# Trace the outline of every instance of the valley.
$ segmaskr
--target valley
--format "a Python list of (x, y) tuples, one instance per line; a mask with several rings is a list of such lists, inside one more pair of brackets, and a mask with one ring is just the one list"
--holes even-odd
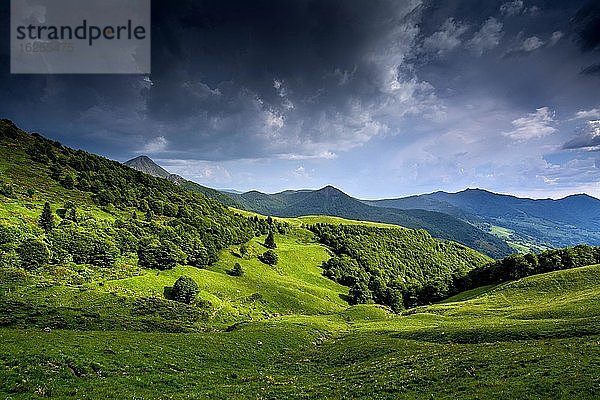
[[(100, 157), (22, 131), (6, 119), (0, 123), (0, 395), (9, 398), (128, 398), (175, 399), (198, 398), (343, 398), (388, 399), (407, 398), (592, 399), (600, 397), (600, 378), (596, 372), (600, 363), (600, 247), (579, 246), (530, 254), (491, 257), (478, 249), (498, 243), (509, 247), (497, 236), (485, 236), (474, 224), (438, 211), (383, 211), (394, 218), (379, 218), (379, 208), (365, 205), (331, 187), (315, 192), (277, 194), (282, 212), (258, 214), (240, 202), (231, 207), (211, 197), (212, 189), (200, 193), (176, 181), (154, 177)], [(190, 301), (175, 301), (173, 290), (181, 276), (189, 277), (197, 286)], [(448, 232), (461, 232), (480, 246), (476, 249), (445, 237)], [(363, 212), (362, 218), (346, 219), (344, 209)]]

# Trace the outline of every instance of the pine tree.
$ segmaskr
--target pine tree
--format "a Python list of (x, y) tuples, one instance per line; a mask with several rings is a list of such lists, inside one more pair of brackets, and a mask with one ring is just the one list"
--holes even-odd
[(278, 247), (277, 246), (274, 239), (274, 235), (272, 229), (268, 234), (265, 241), (265, 246), (270, 249), (274, 249)]
[(54, 227), (54, 221), (50, 205), (47, 201), (44, 205), (44, 207), (39, 220), (39, 224), (46, 234), (50, 233)]

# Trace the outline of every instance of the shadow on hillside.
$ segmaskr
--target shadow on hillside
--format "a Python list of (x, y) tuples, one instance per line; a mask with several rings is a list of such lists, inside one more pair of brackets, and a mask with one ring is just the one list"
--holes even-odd
[(350, 304), (350, 296), (349, 296), (346, 294), (339, 294), (339, 296), (341, 299), (349, 304)]

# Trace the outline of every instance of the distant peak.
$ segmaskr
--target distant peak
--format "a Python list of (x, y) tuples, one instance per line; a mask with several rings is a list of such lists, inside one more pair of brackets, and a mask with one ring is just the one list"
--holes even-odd
[(151, 159), (145, 155), (141, 155), (123, 163), (125, 165), (137, 170), (156, 177), (159, 177), (168, 179), (171, 174), (157, 164)]

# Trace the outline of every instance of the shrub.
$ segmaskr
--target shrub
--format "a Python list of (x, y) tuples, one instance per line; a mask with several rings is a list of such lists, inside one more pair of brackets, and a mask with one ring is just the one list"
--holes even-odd
[(277, 246), (275, 242), (274, 237), (273, 231), (269, 231), (265, 241), (265, 246), (270, 249), (274, 249), (278, 247)]
[(47, 201), (44, 205), (43, 210), (40, 216), (39, 222), (39, 226), (43, 229), (46, 234), (50, 233), (54, 227), (54, 221), (50, 205)]
[(239, 252), (242, 258), (246, 257), (248, 255), (249, 251), (248, 247), (246, 243), (242, 243), (239, 247)]
[(74, 225), (67, 225), (56, 228), (50, 237), (53, 245), (53, 250), (55, 254), (55, 260), (64, 262), (68, 260), (70, 255), (73, 261), (78, 264), (90, 264), (101, 267), (107, 268), (113, 266), (119, 253), (118, 249), (112, 239), (102, 236), (94, 230), (81, 228)]
[(196, 282), (191, 278), (187, 276), (180, 276), (176, 281), (173, 287), (171, 294), (174, 300), (188, 304), (192, 302), (198, 293), (199, 292), (199, 288)]
[(6, 197), (10, 197), (9, 198), (13, 197), (14, 193), (13, 187), (12, 184), (8, 183), (0, 183), (0, 194)]
[(229, 274), (233, 276), (242, 276), (244, 273), (244, 271), (242, 267), (239, 263), (236, 262), (233, 267), (231, 271), (229, 271)]
[(50, 253), (45, 243), (35, 239), (25, 239), (17, 248), (17, 252), (21, 260), (21, 265), (24, 269), (31, 270), (39, 268), (48, 264), (50, 256)]
[(267, 250), (267, 251), (260, 256), (259, 255), (259, 260), (264, 263), (271, 266), (276, 265), (278, 261), (278, 257), (276, 253), (272, 250)]

